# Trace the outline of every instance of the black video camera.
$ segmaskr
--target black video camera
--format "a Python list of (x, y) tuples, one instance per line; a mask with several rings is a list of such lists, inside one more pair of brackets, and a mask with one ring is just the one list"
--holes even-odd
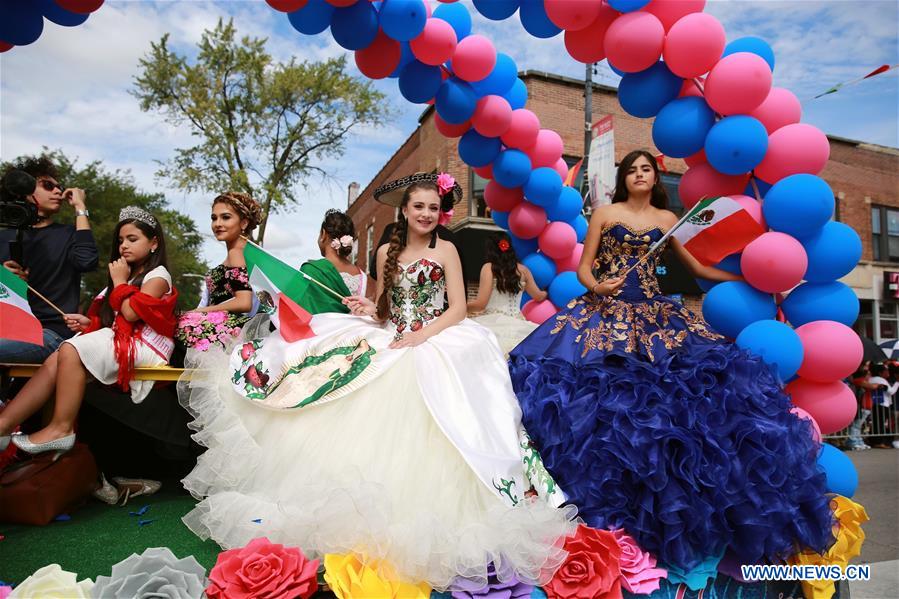
[(28, 201), (27, 197), (35, 192), (36, 184), (36, 179), (25, 171), (13, 169), (0, 179), (0, 228), (12, 228), (21, 230), (29, 228), (38, 222), (38, 214), (36, 205), (32, 202)]

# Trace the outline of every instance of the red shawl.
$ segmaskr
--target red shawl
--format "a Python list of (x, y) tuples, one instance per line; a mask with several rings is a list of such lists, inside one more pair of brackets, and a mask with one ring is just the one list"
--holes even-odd
[[(119, 284), (110, 293), (110, 305), (116, 314), (112, 329), (114, 333), (114, 350), (119, 369), (117, 383), (123, 391), (129, 391), (129, 384), (133, 374), (136, 343), (144, 326), (148, 325), (161, 335), (173, 338), (176, 326), (175, 308), (178, 292), (173, 286), (170, 294), (157, 298), (141, 292), (138, 287), (126, 284)], [(94, 299), (87, 315), (92, 321), (85, 333), (93, 332), (102, 328), (99, 312), (103, 300), (102, 296)], [(122, 304), (128, 298), (130, 307), (141, 319), (132, 323), (121, 314)]]

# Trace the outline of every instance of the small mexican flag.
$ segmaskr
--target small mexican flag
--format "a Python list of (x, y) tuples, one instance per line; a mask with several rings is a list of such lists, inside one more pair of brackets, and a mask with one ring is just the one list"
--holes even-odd
[(272, 297), (269, 311), (272, 320), (284, 339), (289, 342), (311, 337), (315, 335), (310, 326), (311, 314), (301, 307), (300, 303), (310, 284), (297, 269), (293, 268), (254, 243), (248, 241), (244, 249), (244, 255), (249, 275), (249, 282), (255, 293), (266, 292)]
[(683, 217), (681, 224), (671, 233), (698, 261), (706, 265), (714, 265), (727, 256), (743, 249), (746, 245), (764, 232), (764, 228), (736, 201), (728, 197), (715, 197), (701, 200)]
[(43, 346), (43, 328), (39, 320), (34, 316), (28, 303), (27, 294), (27, 284), (6, 267), (0, 267), (0, 338), (5, 339), (25, 342)]

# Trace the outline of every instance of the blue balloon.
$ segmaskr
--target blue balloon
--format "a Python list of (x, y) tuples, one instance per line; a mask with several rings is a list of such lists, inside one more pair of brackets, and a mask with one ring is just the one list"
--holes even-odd
[(521, 257), (529, 255), (538, 251), (538, 238), (526, 239), (522, 239), (512, 235), (510, 238), (511, 244), (520, 261)]
[(424, 28), (427, 17), (427, 10), (422, 0), (384, 0), (379, 13), (380, 25), (386, 36), (398, 41), (410, 41), (419, 35)]
[(480, 167), (488, 165), (494, 160), (501, 150), (501, 142), (499, 138), (490, 138), (483, 136), (472, 129), (467, 132), (460, 138), (458, 146), (458, 152), (461, 159), (470, 166), (475, 167)]
[(557, 202), (552, 206), (546, 209), (548, 219), (551, 221), (565, 222), (567, 223), (577, 218), (581, 213), (583, 206), (583, 199), (578, 191), (572, 187), (568, 186), (563, 186)]
[(636, 11), (648, 4), (650, 0), (608, 0), (609, 6), (619, 12), (623, 13)]
[(609, 62), (607, 62), (608, 67), (616, 74), (620, 77), (624, 77), (627, 73), (617, 68)]
[(806, 282), (794, 289), (781, 304), (783, 310), (789, 322), (797, 328), (809, 322), (820, 320), (830, 320), (839, 322), (851, 327), (859, 316), (859, 300), (851, 288), (838, 281), (821, 283)]
[(24, 46), (32, 43), (40, 37), (43, 29), (43, 16), (40, 10), (40, 6), (30, 0), (3, 0), (0, 4), (0, 40), (16, 46)]
[(854, 465), (845, 453), (827, 443), (823, 443), (817, 459), (818, 468), (825, 473), (826, 481), (826, 491), (837, 494), (849, 498), (853, 496), (858, 486), (858, 474)]
[(560, 307), (564, 306), (574, 299), (586, 293), (587, 289), (579, 281), (576, 272), (570, 271), (565, 271), (558, 274), (551, 283), (548, 290), (550, 299), (555, 306)]
[(401, 54), (400, 60), (395, 70), (388, 76), (391, 78), (398, 78), (405, 67), (415, 60), (414, 54), (412, 52), (408, 42), (400, 42)]
[(524, 108), (528, 98), (527, 88), (524, 82), (517, 77), (511, 88), (503, 96), (509, 103), (513, 110)]
[[(502, 53), (497, 53), (496, 63), (492, 71), (485, 79), (471, 83), (472, 87), (479, 96), (483, 96), (492, 94), (502, 96), (511, 90), (517, 79), (517, 66), (513, 59), (506, 54)], [(456, 6), (455, 4), (451, 4), (446, 6)]]
[(45, 18), (59, 25), (69, 27), (77, 26), (83, 24), (88, 18), (90, 14), (82, 14), (69, 11), (61, 7), (53, 0), (36, 0), (40, 11)]
[(815, 282), (826, 282), (838, 279), (846, 275), (857, 265), (862, 255), (862, 243), (856, 231), (846, 224), (834, 221), (828, 221), (819, 233), (801, 242), (806, 251), (808, 259), (808, 267), (804, 277), (806, 281)]
[(773, 230), (789, 234), (801, 240), (816, 235), (834, 214), (834, 195), (828, 184), (818, 176), (807, 174), (795, 174), (787, 177), (776, 183), (766, 195), (763, 205), (763, 215), (769, 227)]
[(529, 157), (522, 151), (515, 149), (507, 149), (500, 152), (493, 164), (492, 170), (495, 181), (504, 187), (511, 188), (523, 186), (527, 181), (531, 173), (531, 162)]
[(545, 290), (552, 282), (556, 276), (556, 266), (553, 260), (541, 253), (532, 253), (526, 256), (521, 261), (531, 272), (538, 287)]
[(368, 47), (376, 39), (378, 32), (378, 14), (369, 2), (358, 2), (346, 8), (338, 8), (333, 15), (331, 21), (331, 32), (336, 42), (342, 47), (349, 50), (360, 50)]
[(736, 338), (744, 328), (755, 322), (768, 319), (773, 319), (776, 315), (777, 308), (771, 295), (758, 291), (745, 282), (737, 281), (729, 281), (718, 284), (710, 290), (703, 301), (702, 312), (705, 319), (713, 329), (730, 338)]
[(709, 164), (721, 173), (732, 175), (747, 173), (756, 167), (764, 157), (768, 147), (768, 134), (763, 124), (755, 118), (744, 115), (735, 115), (722, 118), (712, 127), (705, 140), (705, 152)]
[(440, 88), (443, 81), (440, 67), (428, 65), (414, 59), (401, 72), (399, 78), (399, 89), (404, 98), (413, 103), (423, 104), (434, 98)]
[(739, 52), (747, 52), (755, 54), (763, 58), (768, 64), (773, 72), (775, 65), (775, 58), (774, 51), (766, 41), (753, 35), (736, 39), (726, 45), (722, 57)]
[(503, 229), (507, 231), (509, 230), (508, 220), (509, 220), (509, 212), (491, 211), (491, 215), (496, 225)]
[[(731, 254), (715, 265), (715, 267), (734, 274), (742, 275), (740, 260), (741, 260), (742, 253)], [(718, 281), (713, 281), (701, 278), (697, 278), (696, 281), (699, 286), (704, 292), (708, 292), (713, 287), (721, 283)]]
[(643, 71), (635, 73), (626, 73), (619, 82), (618, 91), (618, 96), (621, 107), (629, 114), (641, 118), (647, 118), (655, 116), (668, 103), (677, 98), (684, 80), (673, 74), (664, 63), (660, 61)]
[(577, 242), (579, 243), (583, 242), (586, 236), (588, 228), (588, 223), (586, 219), (583, 215), (578, 215), (576, 218), (568, 223), (574, 228), (577, 235)]
[(683, 158), (694, 154), (703, 149), (706, 137), (715, 122), (715, 114), (702, 98), (690, 96), (676, 99), (668, 103), (658, 112), (652, 127), (652, 137), (655, 145), (661, 153), (674, 158)]
[(775, 320), (762, 320), (753, 323), (744, 328), (736, 338), (736, 344), (740, 347), (761, 358), (764, 362), (775, 366), (781, 382), (788, 380), (796, 374), (802, 363), (804, 352), (802, 343), (798, 335), (790, 326)]
[(460, 41), (471, 33), (472, 25), (472, 19), (466, 7), (460, 3), (441, 3), (433, 12), (433, 17), (443, 20), (450, 24), (454, 30), (458, 41)]
[(477, 96), (469, 84), (455, 77), (451, 77), (442, 83), (436, 95), (435, 108), (439, 116), (449, 124), (462, 124), (469, 120), (475, 112), (477, 101)]
[(288, 19), (291, 25), (299, 32), (308, 35), (314, 35), (324, 32), (330, 25), (335, 7), (324, 0), (311, 0), (301, 9), (288, 13)]
[(555, 206), (562, 191), (562, 181), (560, 176), (554, 169), (547, 167), (541, 167), (533, 170), (524, 186), (524, 193), (527, 200), (538, 206), (546, 208)]
[[(762, 199), (766, 196), (772, 185), (762, 180), (757, 177), (753, 177), (758, 188), (759, 193)], [(743, 195), (755, 198), (756, 194), (751, 181), (747, 185), (743, 192)]]
[(478, 10), (479, 13), (488, 19), (496, 21), (502, 21), (512, 16), (519, 8), (520, 4), (520, 0), (473, 0), (474, 7)]
[(525, 30), (533, 36), (538, 38), (547, 39), (559, 34), (562, 30), (548, 18), (544, 5), (544, 0), (522, 0), (519, 15), (520, 20)]

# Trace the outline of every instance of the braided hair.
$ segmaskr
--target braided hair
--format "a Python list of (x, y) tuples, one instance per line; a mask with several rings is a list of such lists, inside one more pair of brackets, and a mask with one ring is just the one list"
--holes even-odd
[(249, 236), (257, 226), (261, 220), (261, 208), (256, 200), (247, 194), (233, 191), (228, 191), (216, 197), (213, 202), (213, 206), (220, 203), (228, 204), (236, 213), (239, 219), (248, 221), (247, 227), (243, 230), (243, 234)]
[[(356, 238), (354, 223), (348, 215), (341, 211), (336, 209), (330, 209), (326, 211), (321, 227), (321, 229), (330, 240), (340, 240), (343, 236), (348, 236), (354, 239)], [(351, 255), (353, 249), (352, 244), (346, 246), (342, 245), (335, 249), (339, 256), (345, 259)]]

